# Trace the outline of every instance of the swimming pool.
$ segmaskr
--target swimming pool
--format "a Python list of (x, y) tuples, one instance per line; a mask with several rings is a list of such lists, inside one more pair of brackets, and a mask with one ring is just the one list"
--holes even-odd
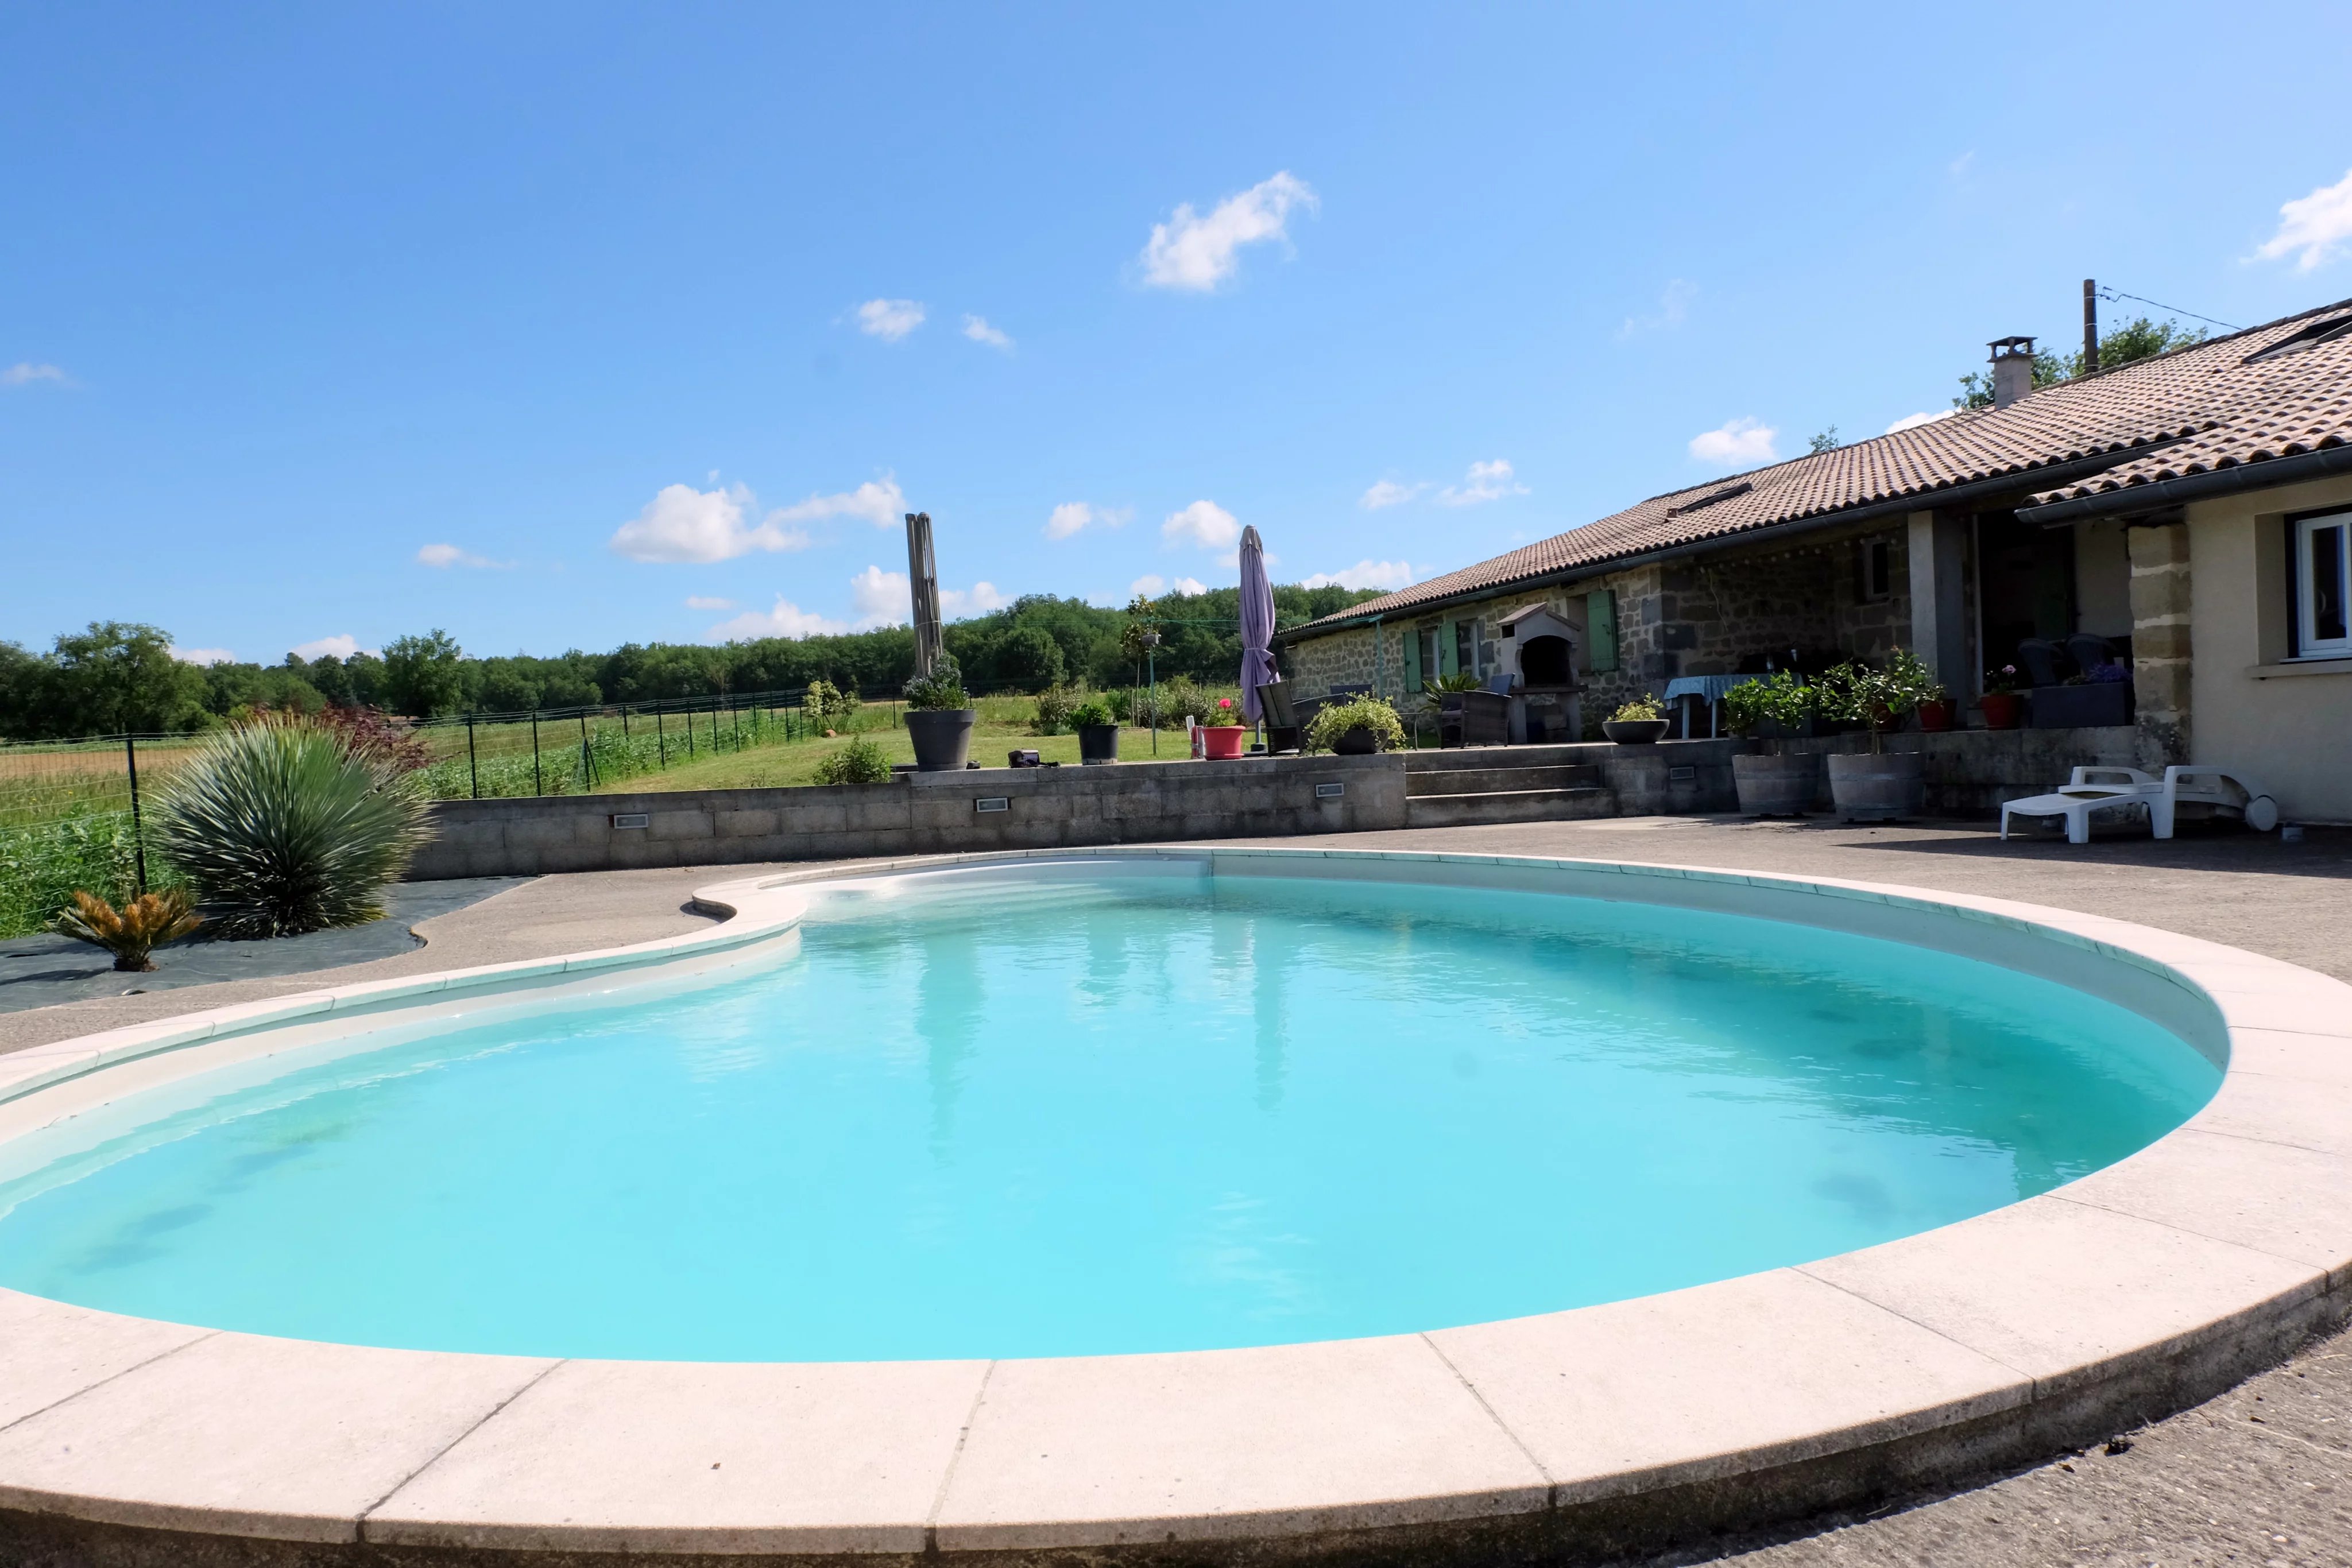
[(1208, 856), (1043, 861), (844, 881), (813, 895), (795, 936), (714, 976), (636, 981), (315, 1042), (119, 1097), (0, 1145), (0, 1286), (121, 1313), (298, 1338), (446, 1351), (657, 1360), (911, 1360), (1198, 1350), (1406, 1333), (1619, 1301), (1847, 1252), (2011, 1205), (2122, 1159), (2190, 1117), (2221, 1082), (2217, 1060), (2142, 1013), (2057, 980), (1907, 941), (1717, 910), (1365, 873), (1336, 881), (1297, 861), (1213, 876)]

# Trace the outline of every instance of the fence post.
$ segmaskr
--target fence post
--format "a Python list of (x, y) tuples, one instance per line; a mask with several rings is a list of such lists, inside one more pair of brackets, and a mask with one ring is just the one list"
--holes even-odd
[(541, 768), (538, 710), (534, 709), (531, 714), (531, 733), (533, 744), (534, 779), (534, 797), (544, 794)]
[(143, 896), (148, 890), (143, 845), (143, 832), (139, 799), (134, 737), (126, 732), (125, 740), (131, 815), (133, 819), (135, 863), (137, 893)]
[(655, 707), (656, 720), (658, 767), (666, 771), (667, 762), (666, 737), (663, 723), (663, 711), (657, 702)]
[(476, 800), (479, 800), (478, 771), (474, 715), (470, 712), (466, 716), (471, 797)]
[(586, 722), (586, 714), (584, 709), (580, 716), (582, 758), (582, 769), (584, 793), (593, 790), (595, 781), (593, 758)]

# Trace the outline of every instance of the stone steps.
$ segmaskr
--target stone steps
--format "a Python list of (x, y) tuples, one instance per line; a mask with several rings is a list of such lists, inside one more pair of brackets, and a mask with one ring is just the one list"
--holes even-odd
[(1464, 793), (1410, 794), (1406, 801), (1407, 826), (1421, 828), (1611, 817), (1618, 814), (1617, 800), (1612, 790), (1596, 786), (1493, 790)]

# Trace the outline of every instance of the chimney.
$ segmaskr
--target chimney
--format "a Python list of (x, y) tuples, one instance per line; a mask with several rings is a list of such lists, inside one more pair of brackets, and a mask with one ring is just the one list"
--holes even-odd
[(2032, 337), (2009, 337), (1990, 343), (1995, 409), (2008, 408), (2033, 389), (2032, 372), (2034, 340)]

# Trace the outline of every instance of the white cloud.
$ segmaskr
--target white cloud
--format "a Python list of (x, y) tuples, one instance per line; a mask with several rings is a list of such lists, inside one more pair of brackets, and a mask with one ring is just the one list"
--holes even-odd
[(1189, 577), (1178, 577), (1171, 585), (1172, 591), (1177, 593), (1186, 595), (1199, 595), (1207, 591), (1207, 586), (1198, 580)]
[(1299, 586), (1310, 589), (1330, 586), (1339, 586), (1353, 590), (1375, 588), (1395, 591), (1410, 585), (1413, 580), (1412, 570), (1406, 561), (1374, 560), (1367, 559), (1334, 573), (1318, 573), (1304, 579)]
[(1044, 528), (1046, 537), (1055, 539), (1068, 538), (1090, 526), (1120, 527), (1132, 518), (1132, 508), (1108, 508), (1097, 507), (1084, 502), (1060, 504), (1053, 509)]
[[(856, 631), (909, 623), (912, 611), (911, 584), (908, 576), (871, 564), (850, 581)], [(992, 584), (982, 580), (968, 590), (942, 588), (940, 594), (942, 620), (950, 620), (1002, 608), (1012, 601)]]
[(839, 634), (850, 630), (849, 624), (801, 610), (779, 594), (771, 612), (749, 612), (708, 629), (705, 640), (716, 643), (773, 637), (799, 639), (820, 634)]
[(302, 643), (289, 650), (290, 655), (309, 661), (323, 657), (348, 659), (362, 651), (355, 637), (350, 634), (334, 634)]
[(992, 325), (983, 317), (967, 313), (963, 318), (962, 333), (967, 339), (1011, 352), (1014, 346), (1013, 340), (1006, 333)]
[(2297, 270), (2310, 271), (2330, 258), (2352, 235), (2352, 171), (2345, 178), (2333, 185), (2317, 188), (2307, 195), (2284, 203), (2280, 208), (2281, 221), (2278, 232), (2257, 249), (2257, 256), (2273, 260), (2295, 251)]
[(1948, 171), (1950, 176), (1956, 180), (1963, 178), (1970, 172), (1977, 155), (1973, 149), (1959, 155), (1948, 164)]
[(1405, 484), (1382, 479), (1370, 486), (1360, 498), (1360, 504), (1363, 508), (1376, 510), (1407, 503), (1416, 498), (1430, 487), (1424, 483)]
[(439, 570), (460, 566), (471, 569), (497, 569), (510, 566), (468, 551), (449, 543), (432, 543), (420, 548), (415, 558), (415, 562)]
[(737, 601), (731, 599), (718, 597), (690, 596), (684, 601), (686, 607), (696, 611), (716, 612), (734, 610), (740, 607)]
[(767, 524), (799, 522), (845, 517), (860, 518), (877, 528), (898, 527), (903, 522), (905, 497), (894, 476), (887, 475), (881, 481), (866, 481), (852, 491), (825, 495), (814, 494), (803, 501), (782, 507), (768, 515)]
[(1240, 538), (1241, 526), (1234, 516), (1212, 501), (1202, 498), (1167, 517), (1161, 527), (1162, 538), (1172, 542), (1191, 542), (1206, 549), (1217, 549), (1234, 546)]
[(1688, 308), (1697, 292), (1696, 286), (1680, 277), (1670, 280), (1662, 293), (1659, 308), (1655, 314), (1629, 316), (1622, 322), (1616, 335), (1621, 341), (1646, 331), (1673, 329), (1684, 324), (1687, 318)]
[(1244, 246), (1275, 239), (1286, 240), (1286, 221), (1294, 205), (1315, 211), (1318, 200), (1309, 187), (1285, 171), (1220, 204), (1204, 217), (1187, 204), (1178, 205), (1167, 223), (1155, 225), (1142, 256), (1147, 285), (1195, 291), (1210, 291), (1238, 270), (1237, 250)]
[(1197, 579), (1181, 576), (1172, 582), (1157, 574), (1147, 574), (1135, 580), (1129, 586), (1130, 594), (1139, 594), (1149, 598), (1157, 598), (1169, 592), (1195, 595), (1207, 591), (1206, 586)]
[(1516, 481), (1512, 465), (1507, 459), (1471, 463), (1462, 485), (1447, 486), (1439, 491), (1435, 498), (1440, 505), (1454, 507), (1470, 506), (1529, 493), (1528, 488)]
[(969, 590), (941, 589), (940, 595), (942, 620), (950, 620), (986, 612), (1005, 607), (1013, 601), (987, 581), (978, 581)]
[(0, 370), (0, 386), (14, 387), (25, 386), (38, 382), (48, 382), (65, 385), (69, 379), (60, 367), (52, 364), (21, 361)]
[(1687, 447), (1693, 458), (1714, 464), (1761, 464), (1776, 460), (1774, 443), (1778, 431), (1752, 418), (1743, 416), (1727, 421), (1724, 425), (1692, 437)]
[(173, 645), (170, 650), (171, 656), (176, 661), (193, 665), (205, 666), (236, 662), (236, 655), (230, 650), (215, 648), (203, 648), (184, 649)]
[(1946, 409), (1941, 411), (1916, 413), (1895, 421), (1887, 427), (1885, 434), (1891, 434), (1953, 417), (1958, 411)]
[(878, 528), (898, 524), (905, 498), (894, 477), (887, 476), (847, 492), (813, 495), (802, 501), (769, 512), (755, 524), (747, 519), (759, 509), (756, 497), (742, 485), (700, 492), (683, 483), (665, 486), (635, 518), (623, 525), (607, 543), (615, 552), (639, 561), (709, 563), (733, 559), (758, 550), (782, 551), (804, 549), (813, 541), (806, 530), (791, 525), (841, 517), (862, 518)]
[(902, 340), (922, 324), (926, 318), (926, 309), (921, 302), (909, 299), (876, 298), (858, 305), (856, 309), (860, 331), (894, 342)]

